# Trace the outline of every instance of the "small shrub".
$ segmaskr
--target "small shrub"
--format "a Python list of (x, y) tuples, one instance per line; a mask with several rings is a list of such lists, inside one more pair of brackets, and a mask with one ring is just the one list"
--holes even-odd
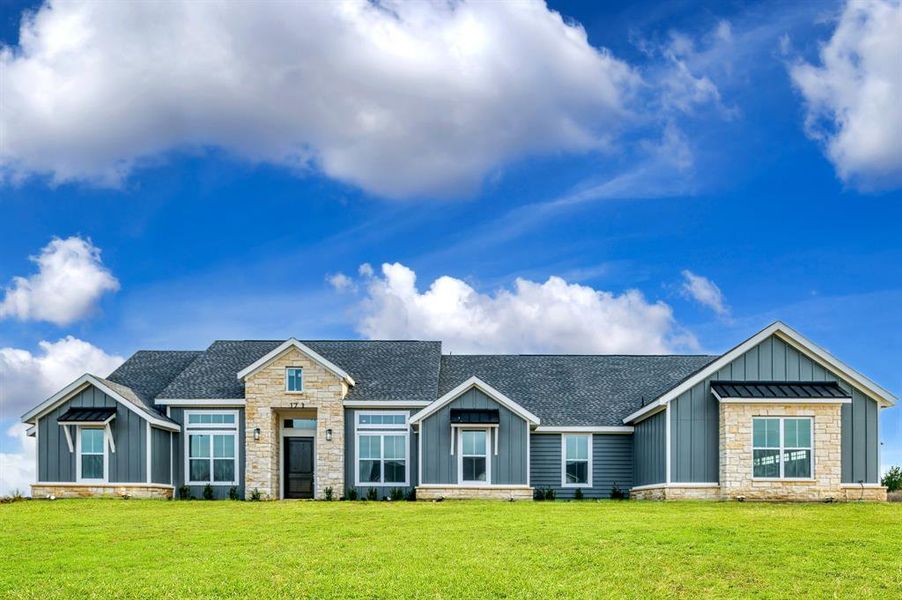
[(238, 487), (236, 486), (232, 486), (229, 490), (229, 499), (232, 500), (239, 500), (239, 494)]
[(324, 499), (327, 501), (332, 501), (334, 492), (333, 493), (333, 488), (330, 486), (324, 489)]
[(546, 501), (554, 501), (556, 498), (556, 493), (554, 489), (552, 488), (546, 488), (544, 496)]
[(410, 487), (406, 495), (406, 500), (409, 501), (416, 501), (416, 490), (414, 487)]
[(190, 499), (190, 488), (186, 485), (181, 485), (178, 489), (178, 498), (181, 500), (186, 500)]
[(375, 487), (370, 487), (367, 492), (367, 499), (373, 501), (378, 500), (378, 493)]
[(212, 485), (208, 483), (204, 486), (203, 491), (203, 498), (206, 500), (213, 500), (214, 496), (214, 491)]
[(543, 501), (545, 498), (545, 493), (543, 489), (541, 488), (535, 488), (534, 491), (534, 500), (537, 501)]
[(0, 503), (6, 504), (7, 503), (12, 503), (22, 501), (26, 499), (18, 488), (11, 491), (10, 495), (0, 498)]
[(358, 493), (356, 489), (357, 488), (351, 487), (347, 490), (346, 498), (347, 500), (352, 501), (356, 501), (358, 498)]
[(249, 499), (251, 501), (257, 502), (261, 501), (262, 497), (261, 493), (258, 488), (255, 487), (251, 492)]
[(902, 467), (898, 466), (892, 466), (881, 479), (881, 485), (886, 486), (889, 493), (902, 490)]
[(582, 489), (580, 488), (576, 488), (574, 494), (574, 500), (580, 501), (579, 500), (584, 500), (584, 495)]
[(612, 486), (610, 494), (610, 498), (614, 500), (622, 500), (626, 498), (625, 493), (619, 487), (615, 482)]
[(404, 491), (399, 488), (391, 488), (389, 497), (391, 501), (400, 501), (404, 499)]

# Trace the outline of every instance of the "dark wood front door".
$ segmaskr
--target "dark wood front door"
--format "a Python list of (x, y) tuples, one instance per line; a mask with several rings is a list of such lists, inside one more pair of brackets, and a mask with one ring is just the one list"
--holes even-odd
[(283, 439), (285, 444), (284, 461), (284, 499), (313, 498), (314, 463), (313, 456), (313, 437), (287, 437)]

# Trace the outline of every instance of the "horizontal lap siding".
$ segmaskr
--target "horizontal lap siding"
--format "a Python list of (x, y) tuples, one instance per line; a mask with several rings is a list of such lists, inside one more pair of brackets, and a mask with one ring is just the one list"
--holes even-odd
[(494, 438), (489, 449), (489, 458), (491, 462), (491, 483), (498, 485), (525, 485), (527, 480), (526, 466), (528, 426), (524, 420), (474, 387), (421, 422), (423, 473), (423, 484), (445, 484), (456, 485), (458, 481), (457, 466), (457, 447), (453, 456), (450, 452), (451, 437), (450, 410), (454, 408), (499, 409), (500, 425), (497, 431), (500, 436), (498, 443), (499, 451), (498, 455), (494, 455)]
[[(146, 482), (146, 445), (147, 441), (146, 422), (142, 417), (93, 386), (89, 386), (39, 420), (38, 444), (39, 462), (38, 480), (45, 482), (76, 482), (76, 452), (69, 452), (64, 432), (56, 419), (71, 407), (114, 407), (118, 410), (110, 425), (116, 452), (107, 451), (109, 482), (114, 483), (133, 483)], [(77, 428), (71, 427), (73, 450), (77, 449)]]
[[(363, 411), (348, 409), (345, 412), (345, 482), (346, 488), (354, 487), (360, 497), (365, 497), (372, 486), (357, 486), (355, 467), (356, 463), (356, 413), (361, 412), (378, 412), (374, 409), (367, 409)], [(403, 486), (393, 485), (376, 487), (379, 498), (388, 497), (393, 488), (401, 489), (406, 494), (411, 487), (416, 487), (418, 480), (417, 444), (418, 438), (414, 431), (410, 431), (409, 436), (408, 458), (409, 464), (409, 486)], [(387, 409), (383, 412), (407, 412), (409, 417), (411, 410)], [(346, 495), (347, 490), (343, 490), (338, 496)]]
[(636, 424), (633, 435), (634, 459), (634, 486), (665, 483), (666, 477), (666, 412), (662, 411)]
[[(595, 434), (593, 440), (592, 488), (581, 488), (586, 498), (608, 498), (615, 483), (621, 490), (626, 491), (633, 486), (633, 435), (608, 435)], [(563, 488), (562, 483), (562, 443), (560, 434), (532, 434), (530, 442), (530, 485), (536, 489), (554, 488), (557, 498), (573, 498), (576, 488)]]
[(835, 374), (806, 356), (776, 336), (771, 336), (671, 402), (671, 482), (713, 483), (719, 481), (719, 403), (710, 391), (710, 382), (720, 380), (747, 381), (838, 381), (845, 391), (852, 391), (853, 403), (842, 407), (842, 482), (878, 482), (877, 403), (854, 389)]

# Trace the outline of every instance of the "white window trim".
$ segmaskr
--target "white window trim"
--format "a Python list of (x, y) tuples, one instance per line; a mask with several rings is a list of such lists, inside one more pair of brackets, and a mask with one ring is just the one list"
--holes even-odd
[[(239, 485), (240, 469), (239, 459), (241, 451), (238, 444), (239, 422), (239, 410), (185, 410), (183, 430), (184, 440), (183, 449), (184, 477), (186, 485), (199, 486), (204, 486), (208, 483), (212, 486), (234, 486)], [(234, 473), (236, 478), (231, 482), (213, 481), (213, 449), (211, 436), (210, 457), (206, 459), (210, 462), (210, 481), (198, 481), (190, 480), (190, 435), (233, 435), (235, 454), (233, 460), (235, 464)], [(235, 424), (189, 424), (189, 416), (195, 414), (234, 414)]]
[[(108, 429), (104, 427), (92, 426), (78, 426), (76, 432), (76, 483), (109, 483), (109, 452)], [(103, 447), (103, 455), (104, 459), (103, 468), (103, 478), (99, 479), (95, 478), (89, 479), (82, 477), (81, 429), (94, 429), (102, 431), (104, 436)]]
[[(286, 366), (284, 372), (284, 391), (289, 394), (299, 394), (303, 393), (305, 389), (304, 374), (304, 368), (300, 366)], [(289, 389), (289, 370), (301, 370), (301, 375), (300, 380), (301, 384), (300, 389), (295, 390)]]
[[(457, 468), (457, 477), (459, 486), (477, 487), (492, 486), (492, 427), (471, 427), (460, 427), (456, 428), (457, 434), (457, 445), (458, 449)], [(463, 469), (462, 467), (464, 455), (462, 439), (464, 431), (484, 431), (486, 435), (485, 442), (486, 476), (486, 481), (472, 481), (463, 479)], [(478, 457), (481, 455), (466, 455), (469, 457)]]
[[(593, 434), (566, 434), (561, 436), (561, 484), (563, 488), (592, 488), (593, 455)], [(567, 439), (572, 437), (577, 438), (583, 437), (588, 438), (587, 447), (588, 452), (587, 465), (587, 483), (567, 483), (566, 470), (567, 459), (566, 454), (566, 445)]]
[[(410, 443), (408, 430), (401, 430), (397, 429), (367, 429), (355, 432), (355, 444), (354, 479), (356, 487), (410, 487)], [(403, 436), (405, 453), (404, 466), (404, 482), (385, 482), (385, 473), (384, 464), (386, 460), (384, 454), (384, 436)], [(380, 441), (380, 482), (360, 482), (360, 437), (378, 437)]]
[[(754, 450), (759, 449), (779, 449), (779, 457), (780, 477), (758, 477), (754, 476), (754, 461), (752, 465), (752, 480), (757, 481), (814, 481), (815, 477), (814, 473), (815, 469), (815, 439), (814, 416), (800, 415), (802, 416), (752, 416), (752, 453), (754, 458)], [(787, 419), (807, 419), (810, 423), (810, 447), (786, 447), (784, 444), (784, 421)], [(784, 477), (784, 464), (783, 455), (786, 450), (808, 450), (811, 454), (809, 477)], [(770, 419), (779, 421), (779, 448), (769, 447), (758, 447), (754, 445), (754, 421), (757, 419)]]

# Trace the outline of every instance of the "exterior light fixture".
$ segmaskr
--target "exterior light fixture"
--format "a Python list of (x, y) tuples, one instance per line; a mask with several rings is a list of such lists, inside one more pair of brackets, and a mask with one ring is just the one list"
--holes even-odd
[(261, 434), (261, 429), (258, 427), (254, 429), (254, 440), (259, 442)]
[(331, 428), (330, 428), (326, 430), (326, 441), (332, 441), (332, 435), (333, 433)]

